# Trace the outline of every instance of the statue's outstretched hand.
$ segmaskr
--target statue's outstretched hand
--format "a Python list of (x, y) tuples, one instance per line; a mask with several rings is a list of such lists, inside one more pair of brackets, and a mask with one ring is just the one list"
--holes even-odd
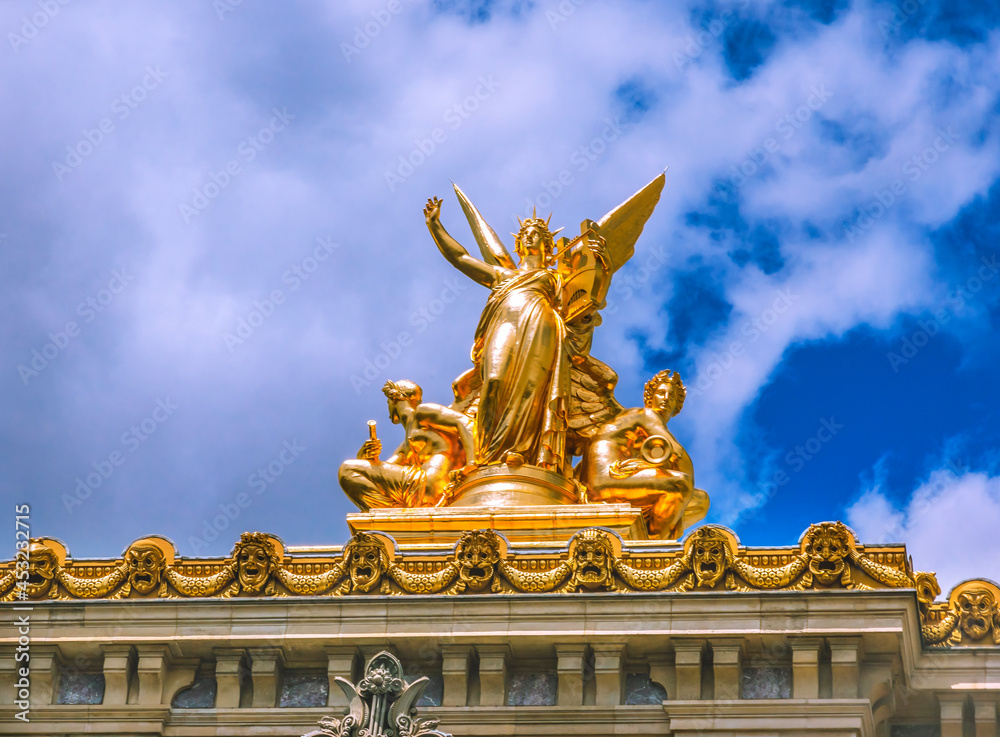
[(381, 451), (381, 440), (376, 439), (374, 440), (367, 440), (361, 447), (357, 455), (358, 459), (378, 463)]
[(428, 223), (439, 220), (442, 201), (438, 197), (433, 197), (428, 200), (424, 210), (425, 218)]

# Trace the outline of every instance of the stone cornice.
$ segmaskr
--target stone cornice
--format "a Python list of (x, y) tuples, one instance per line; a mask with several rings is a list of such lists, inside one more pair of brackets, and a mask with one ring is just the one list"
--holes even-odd
[[(267, 628), (266, 616), (278, 617), (272, 625), (279, 628), (299, 602), (310, 601), (329, 613), (332, 605), (340, 622), (360, 615), (369, 626), (400, 597), (407, 598), (407, 621), (419, 620), (423, 609), (433, 618), (459, 601), (469, 617), (477, 607), (467, 603), (487, 598), (489, 612), (508, 612), (497, 621), (516, 628), (508, 611), (514, 598), (531, 607), (530, 602), (557, 595), (564, 597), (560, 612), (572, 610), (574, 601), (629, 598), (631, 609), (670, 618), (669, 635), (687, 630), (696, 634), (705, 616), (705, 602), (710, 598), (713, 623), (737, 634), (746, 629), (737, 622), (762, 617), (750, 629), (785, 628), (833, 632), (839, 627), (854, 628), (854, 615), (878, 619), (873, 592), (905, 592), (909, 602), (915, 594), (923, 645), (938, 647), (1000, 647), (1000, 590), (989, 580), (968, 580), (952, 591), (947, 602), (934, 601), (940, 590), (933, 575), (913, 571), (903, 545), (862, 545), (842, 523), (820, 523), (807, 528), (797, 547), (747, 548), (728, 529), (710, 524), (696, 530), (682, 542), (625, 541), (605, 528), (585, 528), (561, 545), (511, 544), (493, 530), (468, 531), (453, 545), (401, 545), (383, 533), (359, 532), (343, 547), (289, 552), (277, 536), (246, 532), (226, 559), (181, 559), (167, 539), (156, 537), (139, 539), (117, 560), (72, 560), (62, 544), (50, 538), (32, 539), (28, 571), (19, 560), (0, 564), (0, 594), (5, 600), (52, 604), (52, 617), (60, 619), (62, 629), (73, 626), (72, 610), (59, 606), (64, 601), (104, 603), (108, 608), (87, 607), (88, 627), (106, 616), (133, 630), (127, 615), (101, 615), (120, 600), (143, 605), (143, 620), (157, 620), (158, 607), (184, 606), (183, 622), (209, 627), (238, 611), (241, 620), (259, 604), (261, 613), (251, 626)], [(819, 594), (821, 599), (866, 596), (865, 606), (844, 618), (842, 613), (828, 614), (807, 594)], [(896, 607), (890, 605), (885, 630), (911, 632)], [(963, 614), (961, 607), (984, 607), (987, 614), (976, 621)], [(223, 610), (203, 604), (222, 600), (234, 605)], [(281, 615), (273, 608), (283, 601), (293, 607)], [(299, 627), (309, 618), (300, 612), (293, 616)], [(915, 641), (903, 653), (917, 653), (919, 646)]]

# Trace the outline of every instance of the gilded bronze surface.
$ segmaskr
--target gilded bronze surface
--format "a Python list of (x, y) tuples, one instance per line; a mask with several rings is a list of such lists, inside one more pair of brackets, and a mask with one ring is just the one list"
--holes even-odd
[(709, 506), (706, 492), (694, 488), (694, 474), (690, 457), (667, 427), (668, 421), (680, 411), (685, 400), (686, 390), (678, 373), (663, 371), (649, 380), (644, 391), (644, 407), (624, 411), (598, 429), (588, 445), (580, 469), (580, 476), (591, 502), (626, 502), (642, 509), (650, 536), (660, 538), (679, 538), (684, 528), (703, 518)]
[[(348, 514), (347, 521), (351, 534), (362, 532), (384, 532), (403, 544), (452, 545), (469, 529), (491, 529), (501, 534), (511, 543), (545, 542), (556, 545), (565, 544), (580, 528), (599, 527), (608, 529), (627, 540), (649, 540), (641, 511), (628, 504), (559, 504), (549, 503), (530, 506), (501, 503), (481, 506), (462, 506), (457, 504), (445, 507), (405, 509), (385, 508)], [(512, 496), (509, 485), (503, 486), (506, 480), (503, 466), (481, 469), (476, 473), (497, 472), (482, 480), (483, 484), (471, 486), (472, 496), (481, 498), (479, 491), (489, 490), (496, 482), (500, 499), (507, 500)], [(539, 483), (529, 490), (519, 486), (517, 499), (523, 499), (530, 492), (546, 491)], [(554, 493), (564, 493), (564, 489), (550, 489)], [(539, 469), (532, 469), (538, 473), (544, 473)]]
[(400, 507), (407, 508), (436, 506), (444, 502), (451, 472), (463, 467), (473, 454), (472, 419), (464, 414), (437, 404), (422, 402), (422, 389), (410, 381), (390, 382), (384, 386), (391, 423), (403, 425), (405, 439), (392, 456), (384, 461), (380, 460), (381, 442), (376, 435), (374, 422), (369, 422), (370, 436), (360, 448), (357, 460), (348, 460), (341, 465), (339, 475), (341, 485), (349, 497), (363, 510), (379, 507)]
[(932, 602), (926, 608), (922, 632), (925, 643), (937, 647), (966, 646), (1000, 646), (1000, 587), (990, 580), (970, 580), (961, 583), (951, 591), (947, 602), (938, 603)]
[(650, 536), (675, 539), (708, 511), (708, 494), (694, 487), (692, 461), (666, 425), (684, 401), (680, 375), (662, 372), (651, 380), (644, 408), (625, 410), (613, 396), (618, 374), (589, 354), (614, 273), (632, 257), (636, 242), (659, 199), (665, 179), (663, 174), (596, 222), (584, 219), (578, 237), (556, 239), (549, 220), (535, 216), (520, 222), (512, 255), (467, 196), (456, 186), (455, 191), (482, 258), (470, 254), (440, 223), (441, 199), (431, 197), (424, 208), (425, 222), (436, 246), (451, 266), (490, 291), (472, 340), (471, 367), (454, 381), (452, 405), (421, 404), (420, 388), (408, 380), (386, 384), (392, 422), (404, 425), (405, 441), (388, 461), (379, 460), (381, 444), (374, 434), (363, 445), (356, 460), (345, 461), (340, 470), (341, 487), (362, 510), (383, 507), (403, 509), (430, 506), (529, 506), (542, 504), (627, 503), (641, 509)]
[(562, 547), (511, 544), (493, 529), (467, 530), (453, 545), (401, 545), (384, 533), (358, 532), (345, 545), (316, 553), (289, 553), (279, 538), (262, 532), (244, 533), (227, 558), (193, 559), (179, 557), (168, 539), (154, 536), (137, 540), (116, 561), (71, 560), (63, 544), (49, 537), (30, 540), (30, 578), (17, 581), (14, 561), (0, 562), (0, 601), (340, 596), (571, 594), (595, 592), (739, 593), (781, 591), (830, 591), (911, 590), (916, 598), (924, 643), (930, 647), (1000, 646), (1000, 587), (985, 579), (969, 580), (952, 589), (946, 602), (934, 601), (941, 592), (933, 573), (914, 571), (903, 546), (863, 546), (850, 529), (838, 521), (810, 525), (795, 548), (746, 548), (730, 529), (707, 524), (689, 533), (682, 544), (624, 540), (606, 528), (592, 527), (578, 531)]

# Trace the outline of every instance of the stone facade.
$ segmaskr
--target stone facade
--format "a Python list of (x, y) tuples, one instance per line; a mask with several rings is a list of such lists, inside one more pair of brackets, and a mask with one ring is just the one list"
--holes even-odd
[[(17, 629), (9, 627), (0, 640), (0, 734), (75, 735), (303, 735), (323, 716), (341, 713), (347, 702), (334, 677), (356, 681), (367, 659), (384, 649), (401, 659), (407, 679), (429, 678), (419, 707), (421, 716), (441, 719), (441, 729), (456, 735), (849, 735), (871, 737), (996, 737), (1000, 693), (1000, 647), (995, 642), (996, 603), (985, 620), (961, 608), (983, 607), (990, 581), (964, 583), (944, 602), (928, 601), (902, 547), (848, 545), (855, 553), (843, 567), (813, 565), (831, 584), (801, 583), (811, 561), (802, 548), (745, 549), (730, 537), (720, 576), (694, 576), (699, 554), (691, 542), (622, 541), (607, 530), (579, 533), (566, 545), (504, 545), (490, 557), (490, 534), (478, 533), (480, 556), (466, 557), (460, 547), (389, 544), (377, 584), (350, 582), (350, 547), (284, 551), (277, 563), (307, 580), (330, 583), (320, 594), (292, 594), (275, 568), (262, 581), (231, 589), (240, 580), (237, 550), (229, 560), (170, 560), (188, 576), (217, 577), (232, 564), (233, 576), (215, 594), (182, 596), (169, 587), (139, 597), (116, 588), (80, 587), (57, 571), (88, 571), (90, 580), (106, 580), (119, 561), (73, 561), (64, 555), (45, 597), (2, 604), (4, 614), (30, 617), (30, 722), (15, 721)], [(529, 579), (501, 573), (505, 564), (554, 584), (532, 592)], [(605, 568), (584, 576), (601, 548), (583, 541), (608, 543)], [(802, 571), (791, 577), (759, 573), (784, 570), (805, 555)], [(78, 591), (104, 591), (90, 598), (66, 594), (66, 581)], [(866, 557), (897, 572), (893, 575), (858, 560)], [(746, 576), (763, 585), (783, 584), (753, 591)], [(697, 532), (687, 540), (720, 539)], [(548, 576), (566, 565), (565, 577)], [(636, 579), (634, 570), (657, 574)]]

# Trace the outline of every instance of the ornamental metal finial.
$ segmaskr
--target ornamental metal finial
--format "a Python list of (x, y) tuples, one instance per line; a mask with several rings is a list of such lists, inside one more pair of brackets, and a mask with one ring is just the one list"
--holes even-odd
[(404, 679), (400, 660), (383, 650), (370, 660), (358, 686), (338, 676), (335, 680), (347, 697), (349, 703), (347, 712), (342, 718), (324, 717), (320, 722), (320, 729), (302, 737), (451, 737), (451, 735), (437, 730), (439, 719), (419, 719), (414, 704), (420, 697), (428, 682), (427, 677), (422, 677), (407, 685)]

